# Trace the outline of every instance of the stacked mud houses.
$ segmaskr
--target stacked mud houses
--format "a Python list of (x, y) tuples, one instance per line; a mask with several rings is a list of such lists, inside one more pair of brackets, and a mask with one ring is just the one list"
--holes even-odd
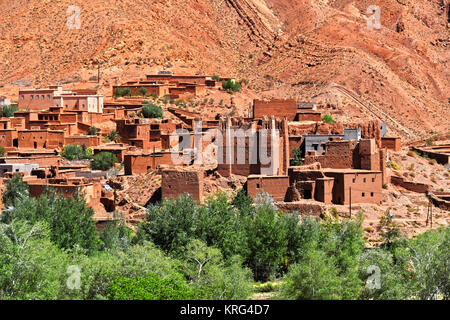
[[(65, 145), (75, 144), (92, 149), (94, 153), (109, 152), (114, 153), (124, 169), (118, 174), (139, 175), (155, 170), (161, 175), (162, 183), (159, 194), (151, 198), (175, 197), (188, 192), (198, 201), (203, 201), (205, 193), (205, 179), (219, 176), (224, 177), (242, 176), (246, 178), (245, 190), (253, 197), (264, 191), (272, 196), (282, 209), (301, 210), (306, 208), (313, 212), (320, 211), (320, 204), (348, 205), (352, 203), (368, 203), (379, 204), (382, 200), (383, 187), (391, 182), (386, 166), (389, 152), (399, 151), (401, 147), (400, 138), (386, 136), (386, 125), (376, 120), (357, 123), (325, 123), (315, 104), (288, 100), (254, 101), (251, 114), (247, 117), (222, 117), (206, 118), (201, 114), (174, 107), (165, 108), (164, 113), (171, 116), (157, 120), (138, 117), (143, 102), (150, 95), (157, 98), (186, 99), (203, 95), (209, 90), (219, 90), (221, 81), (215, 77), (159, 74), (113, 87), (113, 94), (126, 92), (127, 96), (107, 101), (94, 90), (64, 90), (60, 85), (42, 89), (19, 90), (18, 110), (12, 118), (0, 118), (0, 144), (6, 153), (0, 160), (0, 174), (2, 181), (17, 173), (23, 174), (33, 196), (39, 196), (48, 185), (69, 196), (78, 189), (84, 192), (88, 203), (96, 212), (96, 219), (102, 221), (109, 218), (115, 209), (114, 192), (104, 186), (110, 172), (92, 171), (86, 162), (67, 161), (60, 156)], [(103, 137), (110, 133), (101, 125), (110, 121), (121, 138), (118, 142), (105, 142)], [(445, 153), (449, 150), (423, 149), (430, 154)], [(92, 133), (91, 127), (98, 128)]]

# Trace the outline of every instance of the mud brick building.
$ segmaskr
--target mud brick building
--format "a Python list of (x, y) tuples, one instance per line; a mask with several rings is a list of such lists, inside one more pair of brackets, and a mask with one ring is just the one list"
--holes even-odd
[(82, 90), (66, 91), (62, 89), (62, 86), (50, 86), (49, 88), (39, 89), (29, 89), (19, 90), (19, 100), (18, 104), (19, 110), (33, 110), (37, 111), (42, 110), (47, 110), (53, 106), (60, 107), (65, 111), (74, 110), (81, 110), (92, 113), (103, 113), (103, 96), (97, 94), (95, 90)]
[(203, 199), (204, 176), (204, 172), (199, 170), (192, 171), (170, 170), (163, 170), (162, 175), (162, 198), (176, 198), (181, 195), (185, 193), (191, 194), (196, 201), (202, 201)]
[(355, 203), (367, 203), (380, 204), (382, 199), (382, 171), (361, 170), (347, 169), (348, 170), (338, 169), (324, 169), (325, 176), (334, 178), (333, 191), (332, 190), (334, 204), (348, 205), (350, 202)]
[[(262, 175), (286, 175), (288, 170), (290, 153), (289, 149), (288, 126), (286, 119), (280, 121), (273, 117), (270, 119), (265, 118), (259, 122), (258, 121), (242, 122), (233, 123), (231, 117), (220, 123), (220, 129), (223, 137), (222, 141), (215, 141), (219, 149), (218, 153), (219, 159), (218, 172), (223, 176), (227, 177), (233, 174), (248, 176), (253, 174)], [(265, 146), (267, 150), (263, 150)]]
[(397, 152), (401, 151), (401, 138), (397, 137), (382, 137), (381, 140), (381, 147), (392, 151)]
[(263, 191), (271, 195), (275, 201), (285, 201), (286, 192), (289, 186), (289, 176), (272, 176), (252, 175), (248, 176), (246, 188), (248, 194), (253, 198), (255, 198), (257, 194)]
[(56, 178), (44, 180), (45, 179), (36, 179), (36, 177), (31, 177), (25, 180), (29, 186), (30, 195), (33, 197), (40, 197), (47, 187), (53, 188), (64, 197), (72, 197), (76, 191), (84, 193), (87, 205), (93, 208), (96, 213), (101, 213), (106, 211), (101, 203), (101, 184), (99, 179), (73, 178)]

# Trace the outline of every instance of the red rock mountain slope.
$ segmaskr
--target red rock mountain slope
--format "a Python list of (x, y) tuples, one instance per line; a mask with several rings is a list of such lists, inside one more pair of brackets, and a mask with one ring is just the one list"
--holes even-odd
[[(0, 15), (0, 87), (0, 94), (15, 95), (19, 86), (43, 86), (54, 82), (73, 83), (95, 79), (100, 63), (101, 81), (100, 89), (109, 92), (112, 84), (164, 68), (183, 73), (199, 72), (211, 74), (229, 75), (250, 80), (250, 88), (261, 97), (291, 97), (318, 101), (337, 106), (345, 117), (365, 115), (370, 118), (379, 118), (388, 123), (394, 133), (410, 139), (437, 133), (447, 133), (450, 127), (449, 46), (450, 4), (446, 0), (161, 0), (3, 0)], [(372, 4), (381, 8), (381, 30), (367, 28), (367, 9)], [(81, 10), (81, 29), (67, 28), (68, 6), (78, 5)]]

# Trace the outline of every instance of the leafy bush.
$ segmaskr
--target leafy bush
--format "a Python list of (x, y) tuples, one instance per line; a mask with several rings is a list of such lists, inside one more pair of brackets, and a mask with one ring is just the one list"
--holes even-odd
[(148, 91), (146, 88), (142, 87), (141, 87), (138, 92), (138, 94), (139, 94), (145, 97), (147, 95)]
[(109, 152), (101, 152), (99, 153), (93, 157), (93, 159), (91, 163), (91, 168), (94, 170), (100, 170), (105, 171), (111, 169), (114, 165), (114, 164), (118, 162), (117, 157), (113, 154)]
[(18, 111), (18, 106), (16, 105), (4, 105), (2, 109), (2, 116), (5, 117), (14, 117), (14, 112)]
[(291, 159), (290, 164), (292, 166), (299, 166), (303, 164), (303, 160), (301, 156), (301, 150), (299, 148), (295, 147), (293, 150), (294, 157), (295, 158)]
[(5, 155), (5, 151), (4, 147), (0, 146), (0, 157), (4, 157)]
[(115, 97), (132, 96), (132, 93), (130, 88), (126, 87), (124, 88), (116, 88), (114, 92)]
[(117, 142), (121, 140), (121, 138), (117, 131), (115, 130), (111, 130), (108, 136), (107, 137), (108, 140), (111, 141)]
[(88, 131), (87, 134), (88, 135), (97, 135), (98, 130), (95, 126), (91, 126)]
[(230, 79), (226, 80), (224, 80), (222, 81), (222, 85), (223, 89), (227, 91), (228, 93), (239, 92), (241, 91), (241, 84)]
[(192, 299), (193, 295), (192, 291), (188, 286), (186, 282), (180, 279), (163, 279), (155, 274), (142, 278), (135, 278), (135, 279), (120, 277), (116, 278), (110, 286), (108, 293), (108, 298), (111, 300), (187, 300)]
[(149, 103), (144, 105), (141, 112), (144, 118), (163, 118), (163, 109), (159, 106), (155, 104), (151, 103)]
[(90, 159), (92, 156), (92, 149), (88, 150), (89, 149), (83, 149), (83, 147), (79, 145), (66, 145), (62, 151), (61, 152), (61, 156), (69, 160), (75, 160)]
[(330, 114), (326, 114), (322, 116), (322, 120), (326, 123), (336, 123), (336, 122), (332, 117)]

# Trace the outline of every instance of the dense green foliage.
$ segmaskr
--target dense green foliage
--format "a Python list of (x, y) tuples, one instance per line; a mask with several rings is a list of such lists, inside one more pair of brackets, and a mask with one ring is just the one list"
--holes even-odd
[(5, 155), (5, 150), (3, 146), (0, 146), (0, 157), (4, 157)]
[(332, 117), (330, 114), (326, 114), (322, 116), (322, 120), (326, 123), (336, 123), (336, 122)]
[(146, 89), (147, 88), (141, 87), (138, 92), (138, 94), (139, 94), (145, 97), (148, 93), (148, 90)]
[(14, 117), (14, 112), (18, 111), (18, 106), (16, 105), (6, 105), (2, 107), (1, 113), (2, 117)]
[(163, 279), (155, 274), (142, 278), (131, 278), (119, 277), (114, 280), (108, 291), (108, 298), (111, 300), (185, 300), (192, 299), (194, 296), (190, 288), (185, 281), (178, 279)]
[(107, 140), (115, 142), (119, 142), (121, 139), (121, 137), (116, 130), (111, 130), (108, 136), (107, 135)]
[(241, 91), (241, 84), (238, 82), (228, 79), (229, 80), (224, 80), (222, 81), (222, 85), (223, 89), (227, 91), (228, 93), (239, 92)]
[(153, 103), (145, 103), (143, 106), (141, 113), (144, 118), (163, 118), (163, 109), (159, 106)]
[(303, 164), (303, 160), (301, 156), (301, 150), (299, 148), (295, 147), (292, 152), (293, 152), (294, 157), (290, 160), (290, 165), (293, 166), (299, 166)]
[(83, 148), (83, 146), (77, 145), (66, 145), (62, 151), (61, 152), (61, 156), (69, 160), (77, 160), (88, 159), (92, 159), (93, 155), (92, 149), (90, 148)]
[(97, 135), (98, 130), (95, 126), (91, 126), (88, 131), (87, 134), (88, 135)]
[(117, 158), (113, 153), (107, 152), (101, 152), (99, 153), (93, 157), (93, 159), (91, 163), (91, 168), (94, 170), (100, 170), (105, 171), (111, 169), (114, 165), (114, 164), (118, 162)]
[[(3, 198), (5, 206), (0, 217), (0, 299), (116, 299), (120, 300), (199, 299), (248, 299), (253, 291), (254, 280), (277, 279), (277, 285), (261, 286), (262, 290), (277, 290), (276, 298), (291, 299), (448, 299), (450, 295), (449, 262), (450, 231), (449, 227), (427, 232), (410, 240), (400, 235), (394, 222), (385, 217), (381, 224), (385, 235), (383, 247), (375, 249), (365, 248), (362, 226), (362, 216), (352, 220), (338, 221), (336, 217), (327, 217), (323, 220), (310, 217), (298, 219), (298, 215), (285, 214), (276, 209), (267, 194), (260, 194), (254, 202), (241, 190), (231, 199), (220, 193), (200, 205), (187, 196), (150, 206), (146, 220), (139, 227), (136, 233), (127, 227), (120, 215), (114, 214), (115, 220), (108, 222), (102, 231), (96, 232), (92, 209), (88, 208), (82, 195), (76, 193), (73, 198), (65, 198), (48, 189), (39, 199), (30, 197), (27, 184), (17, 175), (7, 182)], [(373, 286), (373, 281), (375, 275), (379, 277), (378, 286)]]
[(115, 97), (132, 96), (132, 93), (130, 88), (126, 87), (124, 88), (116, 88), (114, 92)]

